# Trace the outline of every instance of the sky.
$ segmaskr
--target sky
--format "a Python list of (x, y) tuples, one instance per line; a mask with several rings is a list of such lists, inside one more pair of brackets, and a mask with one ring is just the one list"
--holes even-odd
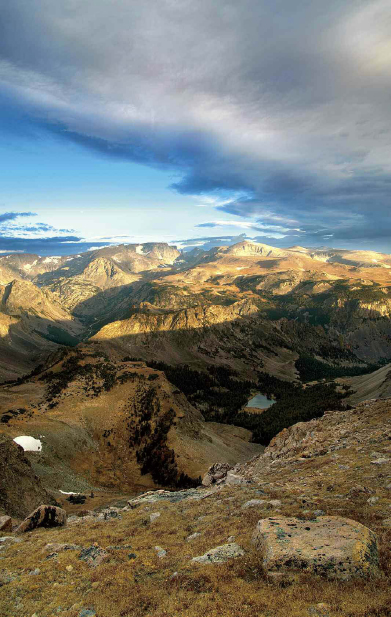
[(231, 243), (242, 237), (277, 246), (324, 246), (391, 252), (391, 3), (387, 0), (228, 0), (37, 0), (2, 0), (0, 27), (0, 252), (22, 251), (44, 254), (70, 254), (113, 243), (164, 241), (184, 247)]

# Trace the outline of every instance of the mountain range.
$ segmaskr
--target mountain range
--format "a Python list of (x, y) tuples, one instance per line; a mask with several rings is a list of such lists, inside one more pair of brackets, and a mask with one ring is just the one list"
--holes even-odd
[[(294, 247), (283, 249), (243, 240), (234, 245), (182, 252), (164, 243), (133, 244), (107, 247), (70, 257), (15, 254), (0, 257), (0, 421), (0, 432), (8, 437), (45, 435), (42, 454), (31, 454), (34, 469), (46, 488), (69, 490), (100, 486), (112, 490), (159, 486), (192, 486), (216, 459), (229, 463), (242, 462), (259, 452), (279, 430), (298, 421), (322, 415), (323, 411), (372, 397), (388, 397), (391, 348), (391, 256), (374, 252)], [(258, 391), (277, 400), (269, 412), (245, 407), (247, 401)]]

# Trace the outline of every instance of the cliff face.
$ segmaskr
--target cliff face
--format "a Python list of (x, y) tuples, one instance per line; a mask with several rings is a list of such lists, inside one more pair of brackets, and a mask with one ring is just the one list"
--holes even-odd
[(0, 286), (0, 309), (2, 313), (17, 317), (21, 317), (24, 315), (36, 316), (49, 319), (53, 321), (72, 321), (72, 316), (58, 303), (56, 299), (50, 291), (40, 288), (28, 281), (18, 281), (16, 280), (4, 286)]
[(82, 332), (82, 325), (66, 309), (59, 304), (54, 296), (50, 291), (39, 288), (29, 281), (14, 281), (4, 286), (0, 286), (0, 381), (17, 378), (29, 372), (45, 360), (47, 356), (61, 345), (76, 345)]
[[(235, 302), (232, 306), (226, 307), (213, 305), (211, 306), (198, 306), (191, 308), (170, 312), (157, 313), (152, 310), (144, 312), (138, 312), (128, 319), (112, 323), (104, 327), (93, 338), (93, 340), (99, 340), (116, 338), (124, 335), (131, 334), (165, 331), (171, 331), (202, 328), (217, 324), (231, 321), (239, 317), (247, 316), (258, 312), (257, 306), (246, 300)], [(144, 304), (144, 309), (149, 309)]]
[(53, 500), (42, 486), (40, 480), (35, 474), (29, 461), (24, 454), (23, 449), (7, 436), (0, 434), (0, 511), (10, 516), (19, 518), (23, 518), (40, 505), (44, 503), (52, 503)]

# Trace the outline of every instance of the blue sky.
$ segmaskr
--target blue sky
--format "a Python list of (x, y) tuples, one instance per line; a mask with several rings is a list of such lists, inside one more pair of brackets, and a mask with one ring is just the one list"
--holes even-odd
[(390, 191), (391, 187), (391, 6), (388, 0), (336, 0), (293, 3), (289, 0), (205, 0), (176, 2), (172, 0), (94, 0), (53, 2), (49, 0), (4, 0), (0, 25), (0, 250), (66, 254), (114, 242), (168, 241), (203, 245), (210, 235), (216, 244), (243, 235), (273, 245), (329, 246), (391, 251)]

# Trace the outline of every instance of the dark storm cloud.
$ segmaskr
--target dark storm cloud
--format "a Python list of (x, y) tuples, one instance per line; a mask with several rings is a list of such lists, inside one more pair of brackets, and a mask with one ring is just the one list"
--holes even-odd
[(335, 0), (294, 3), (289, 0), (207, 0), (174, 2), (170, 0), (123, 1), (88, 0), (84, 2), (40, 0), (30, 4), (22, 0), (4, 0), (0, 25), (0, 95), (22, 120), (9, 123), (10, 130), (21, 131), (21, 125), (34, 136), (43, 129), (104, 157), (136, 161), (174, 172), (172, 187), (182, 193), (233, 197), (216, 207), (245, 221), (254, 218), (254, 226), (282, 225), (288, 228), (285, 241), (295, 240), (294, 226), (306, 232), (302, 243), (321, 242), (328, 236), (334, 241), (372, 240), (382, 242), (390, 227), (387, 218), (390, 208), (391, 168), (391, 108), (389, 101), (391, 86), (391, 55), (389, 37), (391, 10), (389, 0)]

